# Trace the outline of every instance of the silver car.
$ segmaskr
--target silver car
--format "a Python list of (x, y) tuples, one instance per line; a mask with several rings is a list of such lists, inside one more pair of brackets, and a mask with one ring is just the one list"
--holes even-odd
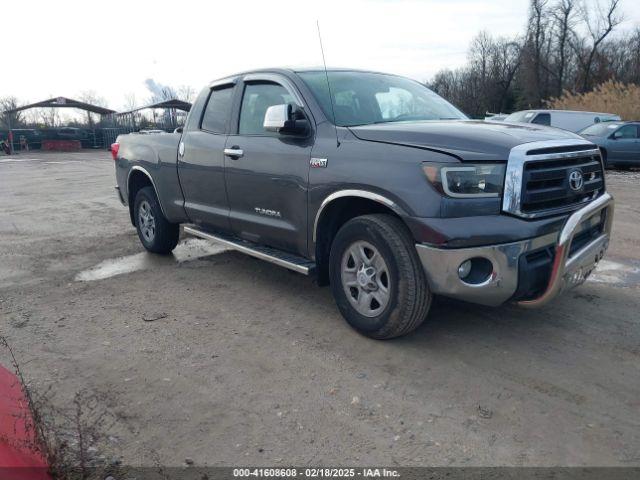
[(634, 166), (640, 167), (640, 122), (609, 122), (596, 124), (586, 128), (579, 133), (588, 140), (598, 145), (601, 151), (605, 166), (609, 167), (627, 169)]

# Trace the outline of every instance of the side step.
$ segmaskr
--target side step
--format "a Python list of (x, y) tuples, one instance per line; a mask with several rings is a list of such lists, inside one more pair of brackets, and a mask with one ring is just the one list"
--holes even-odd
[(233, 249), (249, 255), (306, 275), (310, 275), (314, 272), (316, 263), (299, 256), (287, 253), (277, 249), (252, 243), (234, 236), (217, 232), (209, 232), (201, 230), (193, 226), (185, 226), (183, 231), (197, 237), (213, 241), (224, 245)]

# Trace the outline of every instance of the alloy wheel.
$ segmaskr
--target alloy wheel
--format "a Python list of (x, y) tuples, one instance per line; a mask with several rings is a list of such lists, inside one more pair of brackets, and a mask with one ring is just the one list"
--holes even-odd
[(383, 311), (390, 301), (390, 277), (387, 264), (377, 248), (365, 241), (356, 241), (347, 248), (343, 255), (341, 265), (341, 274), (342, 286), (349, 301), (359, 314), (368, 317), (375, 317)]

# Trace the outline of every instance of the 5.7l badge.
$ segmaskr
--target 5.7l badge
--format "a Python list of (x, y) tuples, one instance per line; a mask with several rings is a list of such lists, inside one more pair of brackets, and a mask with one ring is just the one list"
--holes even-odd
[(313, 168), (326, 168), (329, 161), (325, 158), (311, 158), (310, 161), (310, 167)]

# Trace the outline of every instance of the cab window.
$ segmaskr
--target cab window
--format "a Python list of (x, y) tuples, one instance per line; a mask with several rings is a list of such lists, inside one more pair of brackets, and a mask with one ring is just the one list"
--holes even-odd
[(532, 121), (531, 123), (548, 126), (552, 125), (551, 124), (551, 115), (548, 113), (539, 113)]
[(234, 90), (233, 86), (212, 90), (205, 108), (201, 124), (201, 129), (214, 133), (225, 133), (227, 121), (231, 110)]
[(294, 103), (294, 99), (285, 87), (275, 83), (256, 83), (246, 85), (243, 96), (240, 113), (238, 133), (242, 135), (277, 135), (277, 132), (269, 132), (265, 130), (263, 126), (265, 114), (268, 108), (275, 105)]

